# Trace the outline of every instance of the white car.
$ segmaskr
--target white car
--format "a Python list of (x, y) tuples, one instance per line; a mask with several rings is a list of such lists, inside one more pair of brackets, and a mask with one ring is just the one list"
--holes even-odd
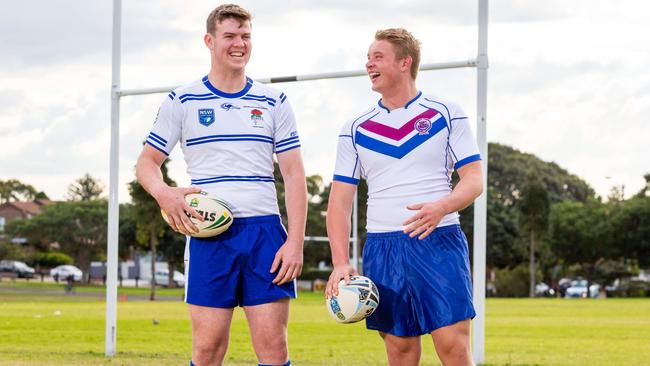
[(61, 265), (51, 269), (50, 274), (53, 279), (57, 282), (62, 281), (66, 281), (71, 275), (74, 282), (79, 282), (82, 280), (83, 272), (77, 267), (73, 265)]
[[(157, 270), (155, 276), (156, 285), (160, 285), (165, 287), (169, 287), (169, 270)], [(183, 287), (185, 284), (185, 279), (183, 274), (178, 271), (174, 271), (173, 280), (177, 287)]]
[[(571, 286), (568, 288), (566, 290), (565, 298), (587, 298), (587, 280), (575, 280), (571, 282)], [(589, 298), (597, 298), (600, 290), (600, 285), (595, 283), (589, 287)]]

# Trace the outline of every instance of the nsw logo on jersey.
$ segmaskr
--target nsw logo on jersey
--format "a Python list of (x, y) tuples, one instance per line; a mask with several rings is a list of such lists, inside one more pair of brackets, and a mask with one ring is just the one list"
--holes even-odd
[(214, 109), (199, 109), (198, 112), (198, 117), (199, 121), (202, 125), (207, 126), (211, 125), (215, 120), (214, 111)]

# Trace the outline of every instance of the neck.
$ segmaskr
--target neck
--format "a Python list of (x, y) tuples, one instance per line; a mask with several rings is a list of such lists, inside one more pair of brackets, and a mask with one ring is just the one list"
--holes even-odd
[(208, 79), (215, 88), (227, 93), (235, 93), (240, 91), (246, 86), (246, 77), (244, 69), (233, 72), (232, 70), (227, 70), (223, 68), (215, 67), (214, 64), (208, 75)]
[(382, 96), (381, 101), (384, 106), (390, 110), (404, 107), (408, 102), (417, 96), (418, 92), (415, 81), (409, 78), (407, 82), (401, 83), (394, 86), (385, 92), (380, 93)]

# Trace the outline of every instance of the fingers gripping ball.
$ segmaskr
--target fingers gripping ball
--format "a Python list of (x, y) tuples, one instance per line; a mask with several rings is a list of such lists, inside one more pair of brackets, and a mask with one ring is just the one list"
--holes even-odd
[(343, 323), (353, 323), (364, 319), (375, 311), (379, 303), (379, 294), (376, 286), (369, 278), (362, 276), (351, 276), (350, 283), (346, 285), (345, 281), (341, 280), (338, 285), (339, 294), (326, 300), (327, 309), (336, 322)]
[[(196, 210), (205, 219), (202, 222), (193, 217), (190, 217), (191, 221), (196, 225), (199, 231), (191, 236), (201, 238), (216, 236), (227, 230), (233, 222), (234, 218), (231, 210), (227, 203), (209, 195), (203, 191), (198, 193), (191, 193), (186, 195), (185, 199), (188, 205)], [(162, 216), (167, 223), (168, 221), (167, 214), (161, 209)]]

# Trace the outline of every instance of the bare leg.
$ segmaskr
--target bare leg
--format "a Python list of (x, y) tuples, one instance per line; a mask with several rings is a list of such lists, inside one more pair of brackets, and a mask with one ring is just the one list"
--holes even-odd
[(289, 299), (286, 298), (270, 303), (252, 306), (245, 306), (244, 310), (248, 321), (253, 347), (257, 356), (259, 363), (274, 365), (284, 365), (288, 360), (288, 341), (287, 328), (289, 312)]
[(200, 366), (221, 366), (228, 346), (230, 326), (234, 309), (205, 307), (190, 304), (189, 308), (192, 327), (192, 360), (195, 365)]
[(409, 337), (401, 337), (381, 332), (378, 332), (383, 339), (385, 344), (388, 360), (388, 364), (391, 366), (418, 366), (421, 354), (421, 341), (419, 336)]
[(468, 319), (451, 325), (437, 329), (431, 333), (434, 345), (437, 353), (444, 366), (475, 366), (470, 351), (470, 320)]

